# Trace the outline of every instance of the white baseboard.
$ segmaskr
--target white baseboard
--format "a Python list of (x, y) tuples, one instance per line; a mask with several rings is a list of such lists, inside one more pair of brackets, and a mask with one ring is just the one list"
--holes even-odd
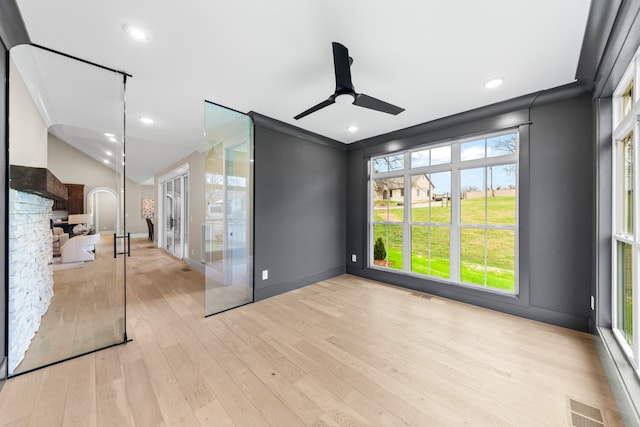
[(187, 257), (183, 259), (190, 267), (194, 269), (199, 271), (204, 274), (205, 270), (205, 267), (203, 263), (196, 261), (193, 260)]

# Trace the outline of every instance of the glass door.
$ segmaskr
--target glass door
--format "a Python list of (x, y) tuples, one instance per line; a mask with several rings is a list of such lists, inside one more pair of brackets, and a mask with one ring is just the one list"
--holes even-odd
[(186, 240), (187, 231), (185, 226), (186, 222), (182, 220), (186, 215), (186, 211), (188, 203), (187, 198), (187, 175), (183, 175), (168, 180), (162, 183), (163, 199), (163, 220), (165, 227), (163, 235), (164, 242), (163, 247), (169, 252), (178, 258), (182, 259), (186, 254)]
[(164, 222), (165, 226), (164, 235), (164, 248), (171, 253), (174, 253), (174, 233), (175, 221), (174, 212), (175, 208), (173, 186), (173, 179), (163, 184), (164, 215)]
[(174, 203), (173, 218), (174, 218), (173, 225), (173, 254), (178, 258), (182, 259), (183, 255), (182, 252), (182, 220), (183, 200), (182, 195), (183, 191), (182, 186), (182, 177), (178, 177), (174, 179), (173, 186)]
[[(21, 45), (10, 51), (9, 148), (10, 178), (8, 226), (9, 232), (9, 309), (8, 318), (9, 375), (15, 375), (126, 341), (125, 286), (125, 257), (116, 255), (115, 232), (121, 237), (126, 232), (121, 207), (125, 196), (124, 177), (124, 105), (125, 75), (38, 47)], [(102, 234), (95, 229), (93, 208), (88, 194), (99, 187), (115, 196), (114, 208), (101, 217), (101, 222), (119, 225)]]
[(206, 146), (205, 151), (205, 199), (204, 256), (206, 264), (205, 310), (207, 315), (218, 313), (253, 301), (253, 124), (248, 116), (208, 102), (205, 105)]

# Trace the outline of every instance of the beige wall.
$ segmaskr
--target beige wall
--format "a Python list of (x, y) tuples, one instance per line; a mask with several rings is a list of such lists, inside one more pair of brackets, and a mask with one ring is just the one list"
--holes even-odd
[[(127, 230), (133, 234), (136, 233), (147, 233), (148, 230), (146, 220), (142, 215), (142, 199), (148, 198), (156, 201), (157, 195), (153, 185), (139, 185), (128, 179), (126, 191), (127, 195), (126, 200), (126, 209), (128, 213), (126, 218), (127, 224)], [(156, 218), (151, 220), (156, 223)]]
[[(189, 164), (189, 195), (188, 206), (189, 216), (188, 221), (189, 233), (189, 239), (188, 258), (193, 262), (198, 264), (201, 262), (202, 232), (202, 226), (205, 212), (204, 203), (204, 155), (196, 151), (159, 172), (154, 179), (157, 188), (160, 183), (159, 178), (170, 173), (173, 170), (185, 164)], [(155, 216), (157, 224), (158, 213), (157, 210), (158, 204), (156, 200), (156, 212)], [(158, 239), (160, 229), (156, 233), (156, 239)], [(157, 190), (155, 194), (154, 200), (157, 198)]]
[(35, 167), (47, 167), (47, 126), (34, 103), (32, 98), (14, 62), (10, 59), (9, 118), (9, 133), (10, 149), (9, 160), (10, 164)]
[[(49, 135), (48, 167), (54, 175), (64, 183), (84, 184), (85, 202), (86, 207), (86, 196), (93, 188), (106, 187), (116, 191), (115, 174), (113, 170), (88, 156), (53, 135)], [(147, 234), (146, 222), (142, 215), (142, 198), (156, 198), (153, 186), (143, 186), (126, 179), (126, 191), (127, 231), (133, 234)], [(121, 200), (121, 209), (124, 206)]]
[(96, 226), (96, 231), (100, 233), (114, 233), (116, 228), (115, 220), (116, 210), (115, 197), (111, 194), (103, 191), (95, 194), (96, 209), (99, 213), (98, 219), (99, 223), (94, 225)]

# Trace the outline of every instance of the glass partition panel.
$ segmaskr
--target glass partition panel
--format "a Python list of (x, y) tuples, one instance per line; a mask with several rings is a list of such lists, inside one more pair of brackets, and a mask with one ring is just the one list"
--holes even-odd
[[(23, 45), (12, 48), (10, 56), (9, 174), (10, 178), (9, 231), (9, 375), (15, 375), (125, 341), (124, 261), (122, 256), (115, 257), (114, 233), (124, 233), (120, 198), (124, 197), (124, 78), (121, 74), (37, 47)], [(99, 199), (93, 189), (103, 189), (107, 197)], [(103, 225), (96, 233), (98, 223)]]
[(205, 307), (206, 315), (218, 313), (253, 301), (253, 124), (248, 116), (205, 101), (205, 132), (206, 136), (205, 159), (205, 226), (203, 227), (206, 270)]

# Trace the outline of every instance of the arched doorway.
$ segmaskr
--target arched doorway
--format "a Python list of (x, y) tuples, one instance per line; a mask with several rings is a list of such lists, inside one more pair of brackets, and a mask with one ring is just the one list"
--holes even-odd
[(120, 227), (120, 199), (118, 193), (109, 187), (97, 187), (88, 192), (86, 200), (86, 212), (91, 216), (93, 224), (97, 233), (110, 234), (119, 233)]

